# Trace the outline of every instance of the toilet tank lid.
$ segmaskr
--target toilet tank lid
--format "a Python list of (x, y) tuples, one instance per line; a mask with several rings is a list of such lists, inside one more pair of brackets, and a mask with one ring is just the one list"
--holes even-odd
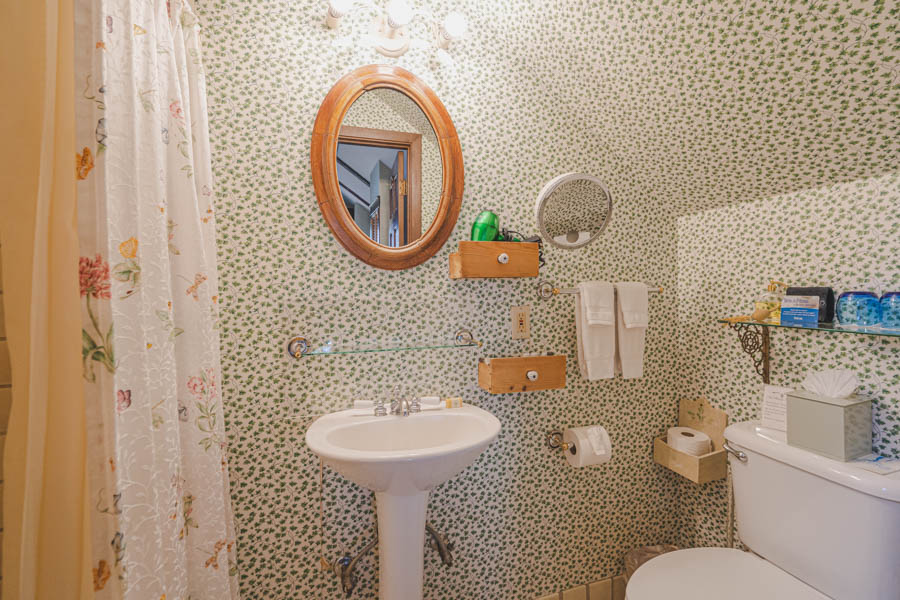
[(900, 470), (886, 475), (863, 469), (858, 463), (837, 461), (787, 444), (785, 432), (763, 427), (756, 420), (731, 425), (725, 429), (725, 439), (749, 451), (764, 455), (802, 470), (869, 495), (900, 503)]

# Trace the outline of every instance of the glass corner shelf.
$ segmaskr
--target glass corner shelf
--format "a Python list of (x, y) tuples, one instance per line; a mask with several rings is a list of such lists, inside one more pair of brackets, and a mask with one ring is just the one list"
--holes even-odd
[(400, 340), (395, 340), (385, 343), (360, 341), (359, 343), (343, 343), (332, 341), (328, 341), (314, 348), (306, 337), (294, 337), (288, 342), (287, 351), (289, 356), (296, 359), (304, 357), (318, 356), (413, 351), (481, 347), (482, 343), (474, 338), (470, 331), (462, 329), (457, 331), (453, 338), (445, 341), (435, 338), (425, 341), (410, 341), (406, 343)]
[(900, 329), (889, 329), (876, 326), (874, 327), (865, 327), (845, 326), (832, 322), (822, 322), (815, 326), (804, 326), (788, 324), (779, 324), (749, 320), (736, 320), (723, 318), (718, 320), (719, 323), (734, 326), (758, 326), (762, 327), (806, 330), (866, 335), (879, 336), (900, 337)]
[(762, 378), (764, 383), (770, 383), (770, 363), (771, 343), (769, 333), (770, 329), (775, 328), (875, 336), (894, 337), (900, 338), (900, 330), (889, 329), (878, 327), (846, 327), (830, 322), (819, 323), (815, 326), (804, 326), (788, 324), (777, 324), (751, 320), (729, 319), (721, 318), (717, 322), (727, 325), (738, 334), (741, 344), (742, 350), (752, 357), (756, 371)]

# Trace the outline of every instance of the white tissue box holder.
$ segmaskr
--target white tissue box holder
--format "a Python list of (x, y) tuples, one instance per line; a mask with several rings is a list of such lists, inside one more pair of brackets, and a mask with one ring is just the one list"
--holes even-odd
[(831, 398), (804, 390), (795, 390), (787, 394), (787, 440), (789, 445), (804, 449), (836, 460), (847, 461), (871, 453), (872, 439), (872, 413), (871, 400), (854, 394), (845, 398)]

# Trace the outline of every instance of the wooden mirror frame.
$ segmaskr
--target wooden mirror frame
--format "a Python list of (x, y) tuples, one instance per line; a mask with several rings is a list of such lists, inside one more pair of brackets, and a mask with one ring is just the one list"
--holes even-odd
[[(369, 65), (357, 69), (341, 78), (330, 90), (321, 104), (314, 124), (311, 145), (311, 167), (314, 187), (319, 207), (330, 229), (340, 244), (352, 254), (369, 265), (388, 270), (406, 269), (422, 263), (438, 252), (449, 237), (457, 221), (462, 201), (464, 177), (461, 147), (450, 116), (434, 92), (410, 72), (398, 67), (386, 65)], [(355, 100), (365, 92), (380, 88), (393, 89), (404, 94), (415, 102), (427, 117), (437, 138), (442, 160), (442, 191), (435, 219), (419, 239), (408, 245), (395, 248), (377, 244), (358, 228), (345, 206), (339, 187), (336, 161), (338, 141), (343, 120)]]

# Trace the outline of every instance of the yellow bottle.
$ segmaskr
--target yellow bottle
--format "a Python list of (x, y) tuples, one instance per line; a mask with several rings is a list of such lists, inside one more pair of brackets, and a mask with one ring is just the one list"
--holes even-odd
[(774, 324), (780, 324), (781, 305), (788, 285), (782, 281), (771, 280), (767, 287), (767, 291), (755, 302), (753, 317), (756, 320)]

